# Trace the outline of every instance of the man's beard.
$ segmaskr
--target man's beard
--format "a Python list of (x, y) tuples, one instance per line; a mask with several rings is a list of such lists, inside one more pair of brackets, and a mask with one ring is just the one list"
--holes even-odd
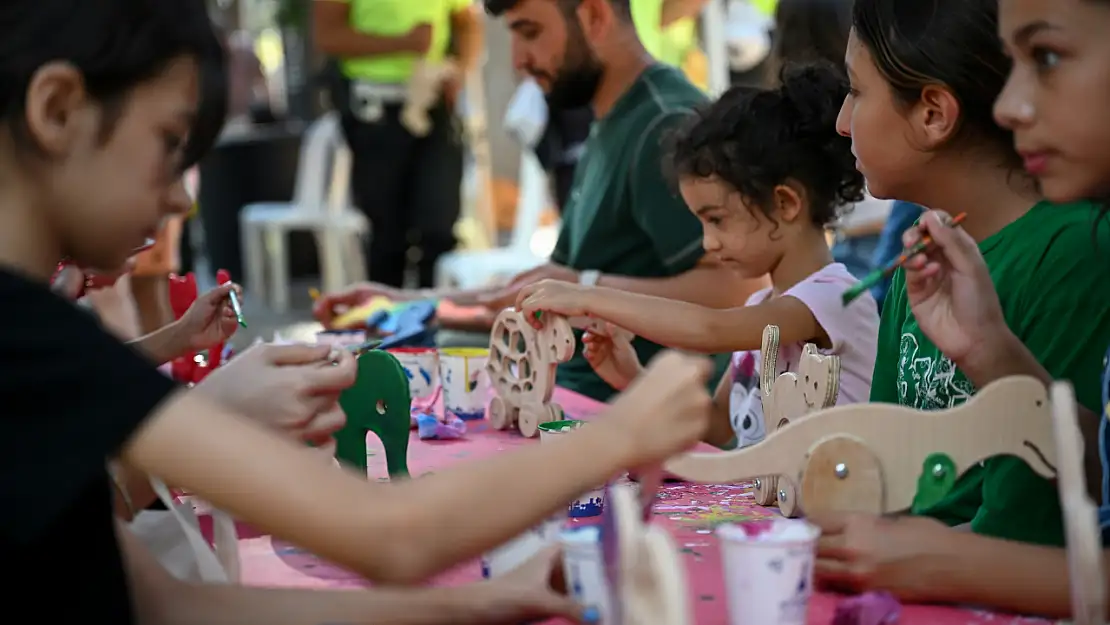
[(567, 110), (581, 108), (590, 105), (598, 89), (604, 70), (603, 66), (589, 48), (580, 29), (574, 22), (570, 21), (570, 36), (567, 43), (567, 49), (563, 66), (551, 82), (551, 88), (546, 97), (549, 108), (556, 110)]

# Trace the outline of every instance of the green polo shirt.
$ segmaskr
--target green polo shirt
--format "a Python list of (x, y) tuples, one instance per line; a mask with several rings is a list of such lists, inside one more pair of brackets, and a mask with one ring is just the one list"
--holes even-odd
[[(445, 57), (450, 43), (452, 14), (470, 9), (474, 0), (334, 0), (350, 4), (350, 25), (356, 32), (381, 36), (402, 36), (419, 24), (428, 23), (432, 25), (432, 44), (425, 58), (432, 62), (440, 61)], [(353, 79), (395, 84), (407, 82), (413, 70), (418, 55), (411, 53), (401, 53), (368, 57), (345, 59), (341, 62), (344, 74)]]
[[(647, 278), (661, 278), (679, 275), (693, 268), (704, 255), (701, 225), (663, 174), (664, 136), (687, 118), (694, 106), (704, 103), (707, 97), (676, 68), (660, 64), (648, 68), (631, 86), (605, 117), (595, 122), (578, 165), (564, 212), (560, 234), (551, 261), (579, 270), (595, 269), (607, 274)], [(572, 360), (559, 367), (558, 384), (604, 402), (615, 392), (595, 374), (579, 349)], [(634, 343), (641, 361), (645, 363), (662, 348), (639, 338)], [(717, 359), (721, 373), (727, 365), (727, 355)]]
[[(1088, 201), (1061, 206), (1042, 201), (1020, 218), (981, 242), (979, 246), (997, 291), (1006, 324), (1054, 378), (1072, 382), (1078, 402), (1097, 413), (1101, 411), (1100, 386), (1101, 363), (1110, 337), (1110, 301), (1100, 295), (1110, 291), (1110, 230), (1105, 223), (1093, 232), (1099, 208)], [(932, 516), (953, 525), (968, 523), (976, 533), (1017, 541), (1060, 546), (1064, 544), (1062, 515), (1056, 487), (1015, 457), (995, 457), (965, 473), (946, 498), (928, 509), (917, 507), (912, 512)], [(920, 330), (909, 306), (903, 271), (896, 272), (882, 316), (870, 401), (895, 403), (926, 411), (952, 408), (970, 399), (978, 389)]]

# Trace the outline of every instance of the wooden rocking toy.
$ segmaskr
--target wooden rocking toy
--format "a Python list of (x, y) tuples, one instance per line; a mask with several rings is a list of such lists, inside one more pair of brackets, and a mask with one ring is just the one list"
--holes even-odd
[(763, 475), (779, 475), (779, 484), (788, 483), (800, 496), (809, 514), (832, 511), (883, 514), (907, 510), (913, 502), (929, 507), (947, 494), (958, 476), (978, 462), (997, 455), (1017, 455), (1041, 476), (1051, 479), (1056, 476), (1057, 452), (1047, 393), (1042, 383), (1031, 377), (1011, 377), (990, 384), (962, 406), (943, 411), (923, 412), (892, 404), (858, 404), (835, 407), (811, 413), (770, 434), (762, 443), (730, 452), (688, 454), (669, 461), (665, 469), (680, 478), (696, 482), (729, 483), (744, 481)]
[(385, 351), (373, 350), (358, 355), (358, 371), (355, 384), (341, 394), (339, 402), (347, 417), (346, 425), (334, 435), (336, 442), (335, 458), (367, 476), (367, 457), (366, 438), (368, 432), (374, 432), (382, 442), (385, 449), (388, 474), (392, 478), (408, 476), (407, 457), (411, 419), (411, 401), (407, 376), (397, 359)]
[[(780, 329), (770, 324), (764, 329), (761, 353), (760, 387), (766, 430), (769, 435), (804, 415), (834, 406), (839, 393), (840, 373), (840, 358), (821, 354), (814, 344), (805, 344), (796, 372), (777, 373), (780, 349)], [(789, 480), (780, 483), (776, 475), (758, 477), (753, 483), (755, 500), (759, 505), (768, 506), (776, 503), (784, 516), (793, 517), (801, 513), (799, 494)]]
[(658, 526), (645, 523), (642, 505), (630, 486), (613, 484), (606, 489), (606, 509), (602, 530), (602, 547), (614, 625), (689, 625), (693, 622), (684, 567), (679, 555), (678, 549), (670, 535)]
[(537, 436), (539, 424), (563, 419), (562, 407), (550, 401), (554, 390), (557, 365), (570, 359), (574, 353), (576, 344), (571, 325), (565, 318), (548, 313), (543, 314), (544, 328), (538, 331), (516, 310), (506, 309), (496, 317), (491, 335), (490, 352), (486, 368), (496, 395), (491, 401), (488, 412), (491, 425), (497, 429), (508, 429), (516, 423), (522, 435), (529, 438)]

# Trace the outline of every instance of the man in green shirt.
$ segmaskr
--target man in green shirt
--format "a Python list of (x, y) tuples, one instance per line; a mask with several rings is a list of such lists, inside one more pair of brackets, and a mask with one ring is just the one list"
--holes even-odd
[(433, 124), (426, 135), (415, 134), (400, 121), (408, 82), (421, 58), (431, 64), (443, 62), (453, 46), (460, 77), (475, 68), (483, 48), (481, 16), (472, 0), (314, 0), (314, 40), (321, 51), (338, 61), (340, 75), (333, 90), (333, 103), (342, 116), (344, 134), (352, 153), (352, 188), (357, 205), (373, 223), (368, 258), (370, 280), (396, 287), (402, 286), (411, 247), (421, 250), (417, 264), (420, 285), (432, 286), (436, 259), (455, 247), (454, 226), (460, 212), (463, 148), (452, 109), (461, 83), (457, 78), (448, 80), (443, 86), (443, 99), (428, 113)]
[[(553, 108), (593, 107), (597, 120), (588, 138), (564, 212), (559, 239), (549, 263), (516, 277), (507, 287), (482, 294), (478, 300), (496, 309), (513, 304), (520, 287), (546, 278), (615, 288), (718, 307), (741, 306), (758, 285), (740, 279), (704, 256), (700, 221), (690, 212), (667, 179), (663, 168), (665, 135), (690, 114), (691, 108), (704, 102), (706, 97), (675, 68), (657, 64), (639, 42), (627, 0), (485, 0), (486, 10), (504, 18), (513, 35), (513, 60), (518, 70), (532, 76), (545, 91)], [(604, 401), (615, 391), (596, 376), (579, 352), (558, 371), (557, 384)], [(315, 313), (326, 325), (336, 306), (357, 304), (378, 293), (394, 298), (417, 297), (422, 294), (385, 291), (371, 284), (318, 300)], [(639, 357), (646, 361), (661, 347), (637, 340)], [(717, 380), (728, 360), (720, 357)]]
[[(998, 294), (1007, 325), (1054, 378), (1073, 382), (1078, 402), (1095, 412), (1100, 413), (1100, 378), (1105, 347), (1110, 341), (1110, 301), (1099, 295), (1110, 290), (1110, 276), (1104, 271), (1106, 250), (1110, 249), (1110, 228), (1098, 227), (1092, 246), (1092, 231), (1099, 208), (1089, 203), (1061, 206), (1043, 202), (979, 244)], [(1055, 485), (1035, 474), (1023, 461), (1012, 457), (993, 458), (964, 475), (947, 498), (928, 509), (915, 508), (913, 512), (932, 516), (953, 526), (968, 523), (975, 533), (1025, 542), (1062, 546), (1064, 541), (1061, 510)], [(910, 311), (903, 271), (895, 273), (883, 313), (870, 400), (874, 402), (896, 403), (922, 410), (944, 410), (965, 402), (978, 391), (963, 373), (923, 335)]]

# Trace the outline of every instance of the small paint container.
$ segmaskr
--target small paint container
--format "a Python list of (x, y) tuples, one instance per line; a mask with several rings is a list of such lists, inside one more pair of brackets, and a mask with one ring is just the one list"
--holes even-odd
[(387, 351), (397, 359), (404, 369), (409, 383), (410, 395), (413, 400), (426, 400), (434, 395), (438, 385), (438, 351), (433, 348), (394, 348)]
[(721, 546), (728, 605), (731, 625), (748, 625), (754, 623), (769, 625), (805, 625), (812, 591), (816, 542), (820, 532), (816, 527), (800, 519), (774, 518), (720, 526), (717, 531)]
[[(568, 516), (572, 518), (585, 518), (598, 516), (602, 514), (604, 507), (604, 488), (598, 488), (584, 494), (570, 503), (568, 507)], [(563, 420), (539, 424), (539, 430), (541, 443), (554, 441), (563, 435), (583, 425), (585, 421), (575, 420)]]
[(606, 574), (600, 539), (600, 529), (595, 526), (583, 526), (563, 530), (559, 537), (562, 546), (564, 574), (569, 594), (582, 607), (597, 614), (601, 625), (612, 623), (612, 614), (610, 602), (611, 595)]
[(565, 524), (565, 517), (561, 515), (552, 517), (518, 537), (498, 547), (483, 555), (480, 560), (483, 578), (488, 579), (500, 576), (510, 572), (526, 562), (545, 548), (558, 543), (562, 529)]
[(439, 369), (444, 411), (464, 420), (476, 420), (484, 418), (490, 390), (489, 377), (485, 370), (490, 350), (482, 348), (445, 348), (439, 350)]

